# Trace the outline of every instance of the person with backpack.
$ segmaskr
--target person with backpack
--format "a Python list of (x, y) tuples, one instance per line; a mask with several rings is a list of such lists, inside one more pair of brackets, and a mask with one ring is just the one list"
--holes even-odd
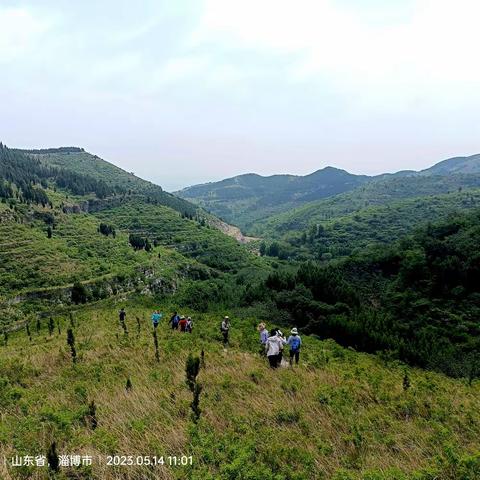
[(191, 318), (192, 317), (188, 317), (187, 319), (186, 332), (191, 333), (192, 333), (193, 327), (193, 322)]
[(187, 320), (185, 317), (185, 316), (182, 315), (180, 318), (178, 325), (181, 332), (184, 333), (186, 332)]
[(275, 369), (279, 366), (280, 362), (279, 363), (280, 358), (279, 356), (280, 352), (283, 347), (283, 343), (281, 338), (278, 334), (278, 330), (273, 328), (270, 336), (269, 336), (265, 345), (265, 350), (268, 361), (271, 368)]
[(297, 328), (292, 328), (291, 333), (287, 341), (290, 348), (290, 365), (293, 366), (293, 358), (297, 366), (299, 362), (299, 358), (300, 350), (302, 343), (301, 338), (298, 334)]
[(178, 328), (178, 324), (180, 320), (180, 318), (176, 311), (174, 313), (169, 322), (170, 325), (171, 323), (172, 330), (176, 330)]
[(223, 345), (226, 346), (229, 342), (230, 321), (229, 317), (225, 316), (223, 321), (222, 321), (220, 329), (223, 336)]
[(157, 310), (152, 314), (151, 318), (154, 330), (155, 329), (156, 329), (163, 315)]

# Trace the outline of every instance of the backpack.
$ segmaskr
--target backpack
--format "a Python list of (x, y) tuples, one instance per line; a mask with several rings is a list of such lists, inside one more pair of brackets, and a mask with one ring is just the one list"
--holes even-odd
[(299, 336), (293, 336), (291, 340), (290, 347), (291, 350), (293, 351), (297, 351), (299, 350), (301, 341)]

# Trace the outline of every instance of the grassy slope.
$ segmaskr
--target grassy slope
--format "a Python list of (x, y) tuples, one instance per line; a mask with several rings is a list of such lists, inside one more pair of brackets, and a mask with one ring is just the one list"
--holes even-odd
[[(271, 372), (255, 351), (257, 338), (252, 319), (241, 319), (233, 312), (232, 347), (224, 352), (218, 340), (219, 315), (191, 313), (197, 322), (193, 335), (171, 332), (163, 325), (159, 328), (160, 364), (154, 361), (152, 338), (148, 318), (154, 304), (109, 301), (80, 309), (75, 315), (75, 332), (79, 361), (73, 367), (65, 339), (68, 320), (59, 317), (62, 331), (49, 336), (44, 323), (39, 334), (32, 325), (32, 343), (22, 331), (11, 335), (7, 346), (0, 346), (0, 414), (0, 455), (44, 453), (52, 440), (57, 442), (59, 452), (101, 455), (114, 453), (137, 455), (194, 455), (194, 467), (143, 469), (139, 468), (95, 466), (92, 470), (77, 470), (72, 478), (93, 479), (256, 479), (260, 480), (305, 479), (443, 479), (468, 480), (480, 477), (479, 437), (480, 433), (480, 383), (468, 387), (460, 381), (382, 361), (377, 357), (343, 349), (332, 343), (306, 338), (300, 368)], [(198, 353), (205, 349), (206, 367), (200, 371), (199, 380), (203, 387), (200, 404), (202, 412), (199, 426), (194, 426), (190, 418), (191, 394), (185, 384), (184, 366), (188, 352)], [(0, 478), (46, 479), (42, 470), (9, 470), (1, 463)], [(84, 421), (87, 403), (92, 400), (97, 404), (98, 428), (93, 431)], [(129, 336), (125, 339), (116, 319), (118, 307), (127, 303)], [(409, 374), (411, 389), (403, 392), (402, 381), (405, 371)], [(125, 391), (126, 378), (131, 378), (133, 390)], [(137, 335), (135, 316), (141, 320), (141, 332)], [(163, 304), (165, 313), (173, 307)], [(66, 478), (65, 472), (57, 478)]]

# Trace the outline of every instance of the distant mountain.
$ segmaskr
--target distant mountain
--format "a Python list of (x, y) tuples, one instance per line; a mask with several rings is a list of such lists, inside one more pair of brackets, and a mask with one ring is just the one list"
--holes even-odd
[[(357, 175), (332, 167), (327, 167), (305, 176), (285, 175), (261, 176), (253, 173), (242, 175), (216, 182), (188, 187), (175, 194), (205, 208), (218, 216), (250, 233), (261, 234), (267, 224), (286, 223), (290, 225), (308, 225), (313, 218), (324, 217), (325, 213), (322, 208), (332, 204), (343, 212), (350, 212), (358, 210), (359, 206), (380, 205), (395, 200), (449, 192), (461, 188), (479, 187), (480, 163), (480, 154), (467, 157), (456, 157), (442, 161), (427, 169), (421, 171), (405, 170), (373, 176)], [(302, 217), (299, 223), (299, 213)]]
[(247, 227), (254, 222), (278, 212), (282, 212), (315, 200), (328, 197), (351, 190), (371, 180), (368, 176), (351, 174), (343, 170), (332, 167), (327, 167), (305, 176), (285, 175), (262, 176), (255, 174), (246, 174), (216, 182), (188, 187), (175, 194), (207, 209), (229, 222), (233, 222), (241, 227)]
[(445, 175), (462, 173), (465, 174), (476, 174), (480, 173), (480, 154), (476, 154), (468, 157), (455, 157), (440, 162), (429, 168), (419, 172), (422, 175)]

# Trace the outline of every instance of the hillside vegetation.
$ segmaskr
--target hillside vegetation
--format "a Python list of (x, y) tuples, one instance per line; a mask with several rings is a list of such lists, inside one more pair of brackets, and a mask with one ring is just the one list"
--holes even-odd
[[(92, 467), (61, 467), (55, 479), (193, 479), (309, 480), (313, 478), (381, 480), (423, 479), (470, 480), (480, 476), (480, 454), (477, 443), (480, 432), (479, 382), (469, 387), (464, 382), (410, 368), (397, 363), (342, 348), (331, 341), (323, 342), (306, 337), (300, 367), (272, 372), (257, 352), (256, 320), (238, 311), (232, 312), (233, 326), (231, 346), (223, 351), (218, 336), (219, 313), (200, 314), (187, 310), (196, 321), (192, 335), (170, 331), (164, 319), (158, 330), (159, 362), (155, 360), (154, 345), (149, 319), (151, 310), (160, 306), (155, 302), (121, 299), (54, 315), (55, 331), (48, 333), (48, 318), (41, 321), (38, 331), (32, 321), (30, 341), (24, 331), (10, 335), (7, 345), (0, 346), (0, 411), (3, 417), (0, 429), (0, 455), (44, 455), (54, 441), (59, 454), (93, 455)], [(142, 456), (192, 456), (192, 466), (105, 466), (107, 454)], [(203, 349), (205, 358), (196, 382), (201, 386), (197, 414), (192, 411), (192, 393), (186, 383), (185, 365), (189, 353), (198, 357)], [(1, 478), (47, 479), (47, 468), (7, 467), (1, 462)], [(74, 332), (77, 359), (74, 364), (66, 340), (68, 327)], [(118, 325), (117, 309), (126, 304), (128, 334)], [(161, 306), (165, 314), (174, 308), (168, 303)]]

